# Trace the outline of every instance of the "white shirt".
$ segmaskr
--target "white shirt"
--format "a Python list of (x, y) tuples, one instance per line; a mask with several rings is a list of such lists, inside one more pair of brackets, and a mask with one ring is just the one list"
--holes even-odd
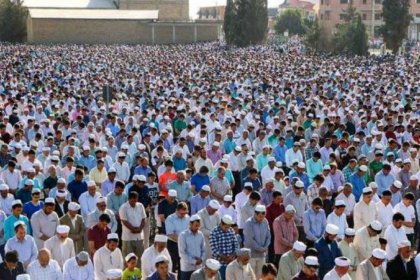
[(73, 257), (69, 259), (64, 263), (63, 272), (63, 280), (93, 280), (94, 278), (94, 270), (93, 265), (90, 259), (89, 259), (87, 264), (83, 266), (78, 265), (75, 257)]
[(398, 253), (398, 245), (401, 241), (406, 240), (407, 240), (406, 233), (403, 227), (399, 229), (395, 228), (393, 224), (392, 224), (390, 225), (389, 225), (385, 232), (384, 237), (387, 241), (386, 250), (387, 258), (388, 260), (392, 260)]
[(113, 166), (116, 170), (117, 174), (117, 178), (124, 181), (124, 182), (128, 182), (130, 175), (130, 169), (127, 162), (123, 162), (121, 165), (121, 163), (117, 161)]
[[(102, 280), (107, 279), (106, 272), (110, 269), (119, 269), (123, 270), (124, 267), (124, 263), (123, 259), (122, 254), (119, 248), (117, 248), (111, 252), (105, 245), (97, 250), (94, 255), (93, 259), (95, 276), (95, 280)], [(45, 280), (47, 279), (42, 279)]]
[(75, 256), (75, 252), (73, 240), (69, 238), (67, 238), (63, 243), (56, 235), (45, 241), (44, 246), (46, 248), (50, 250), (51, 254), (51, 258), (55, 260), (59, 263), (60, 267), (62, 268), (65, 262), (69, 259)]
[[(142, 220), (146, 218), (145, 210), (143, 204), (137, 202), (134, 208), (127, 202), (120, 206), (119, 213), (120, 219), (128, 222), (134, 227), (140, 227)], [(133, 233), (122, 223), (122, 235), (121, 239), (124, 241), (139, 240), (143, 240), (143, 231), (140, 233)]]
[(161, 252), (160, 253), (155, 249), (154, 245), (152, 245), (144, 251), (143, 255), (141, 257), (141, 264), (142, 280), (145, 280), (148, 276), (156, 271), (155, 265), (154, 264), (154, 260), (155, 260), (157, 256), (162, 255), (166, 257), (169, 261), (169, 271), (172, 271), (172, 263), (170, 255), (168, 249), (166, 248)]
[[(411, 222), (416, 219), (414, 207), (410, 204), (408, 207), (404, 205), (404, 204), (401, 200), (401, 202), (394, 206), (394, 212), (399, 212), (402, 214), (403, 214), (405, 221)], [(413, 234), (414, 232), (414, 228), (410, 227), (403, 226), (404, 229), (406, 234)]]
[(362, 199), (355, 205), (354, 210), (354, 229), (357, 230), (361, 228), (370, 224), (375, 219), (376, 215), (376, 210), (375, 205), (372, 201), (368, 204), (366, 204)]
[(390, 202), (386, 207), (382, 201), (380, 201), (375, 204), (376, 209), (376, 220), (378, 220), (382, 225), (382, 229), (385, 230), (386, 230), (389, 225), (392, 224), (392, 218), (394, 214), (394, 210)]
[(420, 254), (417, 254), (417, 255), (414, 260), (415, 261), (415, 265), (417, 272), (417, 280), (420, 280)]
[(0, 209), (4, 211), (7, 216), (11, 215), (11, 212), (12, 204), (15, 199), (13, 195), (9, 193), (8, 193), (6, 198), (2, 198), (4, 197), (0, 196)]
[(353, 213), (356, 202), (355, 200), (355, 196), (351, 193), (348, 197), (346, 196), (342, 193), (340, 193), (336, 198), (336, 200), (342, 200), (344, 201), (346, 205), (345, 210), (345, 215), (348, 216), (352, 214)]
[(81, 213), (85, 221), (87, 221), (87, 218), (88, 214), (96, 209), (96, 199), (101, 196), (99, 192), (96, 192), (94, 196), (92, 197), (87, 190), (86, 192), (82, 193), (79, 198), (79, 202), (81, 210)]
[(239, 171), (239, 165), (238, 156), (236, 156), (234, 152), (231, 152), (229, 155), (229, 166), (232, 172)]
[(274, 167), (272, 170), (267, 164), (261, 171), (262, 184), (264, 185), (267, 180), (273, 178), (274, 178)]
[(13, 172), (13, 173), (8, 170), (10, 169), (7, 169), (3, 171), (1, 176), (4, 182), (8, 185), (11, 190), (15, 190), (17, 189), (22, 178), (20, 171), (19, 171), (15, 169)]
[(291, 148), (287, 150), (285, 154), (286, 165), (289, 167), (292, 167), (292, 164), (294, 160), (298, 160), (298, 162), (302, 162), (303, 161), (303, 157), (301, 151), (299, 150), (296, 152), (293, 151), (293, 148)]
[(337, 274), (336, 270), (334, 268), (328, 272), (324, 277), (323, 280), (351, 280), (351, 278), (349, 274), (347, 273), (341, 277)]
[(223, 205), (219, 208), (218, 212), (220, 217), (223, 217), (224, 215), (228, 215), (232, 217), (233, 222), (236, 223), (237, 219), (237, 214), (235, 209), (231, 206), (228, 208), (227, 208)]
[(337, 216), (337, 215), (334, 211), (330, 213), (327, 218), (327, 224), (333, 224), (337, 226), (338, 226), (339, 230), (337, 236), (338, 238), (343, 239), (345, 231), (348, 226), (346, 216), (344, 213), (340, 216)]
[(235, 203), (237, 215), (238, 227), (241, 228), (242, 228), (240, 215), (241, 211), (241, 208), (245, 205), (248, 200), (248, 196), (250, 195), (247, 195), (243, 192), (241, 192), (235, 196)]
[(64, 279), (62, 274), (61, 269), (57, 261), (50, 259), (49, 263), (46, 267), (42, 267), (39, 262), (38, 260), (33, 261), (28, 267), (27, 271), (31, 278), (31, 280), (60, 280)]

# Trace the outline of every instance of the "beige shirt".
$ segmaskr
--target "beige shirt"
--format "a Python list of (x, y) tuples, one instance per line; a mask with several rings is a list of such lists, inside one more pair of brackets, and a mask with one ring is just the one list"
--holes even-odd
[(375, 220), (376, 216), (376, 208), (374, 202), (372, 201), (368, 204), (367, 204), (362, 200), (361, 200), (355, 205), (354, 210), (354, 229), (357, 230), (363, 227), (368, 225), (373, 221)]
[(69, 238), (68, 238), (63, 242), (62, 243), (56, 235), (45, 241), (44, 247), (50, 250), (52, 259), (55, 259), (61, 267), (62, 269), (65, 262), (65, 261), (75, 256), (75, 252), (73, 240)]
[(256, 280), (256, 278), (250, 263), (244, 266), (240, 264), (239, 264), (237, 260), (235, 260), (228, 265), (226, 269), (226, 280)]
[[(144, 207), (141, 203), (137, 202), (134, 208), (130, 206), (129, 202), (126, 202), (120, 207), (119, 212), (120, 219), (129, 222), (133, 226), (138, 228), (141, 224), (142, 220), (146, 218), (146, 215)], [(125, 241), (139, 240), (143, 240), (143, 231), (140, 233), (133, 233), (122, 223), (122, 240)]]

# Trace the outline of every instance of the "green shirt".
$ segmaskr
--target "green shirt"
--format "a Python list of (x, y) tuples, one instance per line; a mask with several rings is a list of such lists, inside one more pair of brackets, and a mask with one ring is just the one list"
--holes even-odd
[(383, 169), (383, 164), (382, 162), (378, 162), (374, 160), (375, 161), (373, 161), (369, 164), (369, 168), (373, 173), (372, 175), (374, 176), (378, 172)]
[(141, 278), (141, 273), (140, 269), (136, 267), (133, 271), (130, 271), (127, 267), (124, 271), (122, 276), (122, 280), (140, 280)]

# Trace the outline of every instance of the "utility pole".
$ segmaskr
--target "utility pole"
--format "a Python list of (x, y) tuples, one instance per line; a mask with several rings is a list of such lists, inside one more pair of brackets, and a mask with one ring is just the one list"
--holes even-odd
[(372, 6), (371, 11), (372, 9), (371, 22), (371, 38), (374, 38), (375, 22), (375, 1), (377, 0), (372, 0)]

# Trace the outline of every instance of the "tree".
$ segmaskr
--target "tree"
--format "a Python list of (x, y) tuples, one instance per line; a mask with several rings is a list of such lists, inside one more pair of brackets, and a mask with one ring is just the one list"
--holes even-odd
[(223, 28), (226, 42), (230, 45), (234, 44), (234, 30), (236, 29), (236, 25), (235, 12), (236, 14), (235, 7), (233, 1), (234, 0), (227, 0), (227, 4), (225, 10)]
[(308, 31), (305, 37), (304, 41), (307, 46), (312, 49), (319, 52), (320, 51), (329, 51), (331, 48), (331, 41), (329, 36), (328, 35), (326, 30), (319, 24), (318, 19), (314, 19), (316, 20), (313, 22), (312, 26)]
[(409, 13), (410, 5), (410, 0), (384, 0), (383, 4), (383, 8), (382, 17), (383, 15), (384, 24), (382, 27), (382, 34), (387, 47), (392, 50), (394, 54), (397, 53), (402, 44), (402, 41), (407, 37), (408, 29), (412, 17)]
[(0, 41), (17, 42), (22, 42), (26, 40), (27, 32), (26, 27), (26, 23), (28, 12), (27, 8), (22, 6), (22, 1), (20, 0), (10, 1), (12, 0), (0, 0)]
[(265, 38), (267, 33), (268, 19), (267, 0), (228, 0), (225, 12), (225, 17), (224, 28), (226, 40), (228, 44), (243, 47), (248, 45), (261, 43)]
[(307, 30), (305, 26), (303, 16), (301, 12), (299, 10), (295, 9), (287, 9), (277, 17), (276, 22), (274, 27), (276, 32), (278, 35), (282, 35), (286, 30), (291, 35), (300, 35), (305, 34)]

